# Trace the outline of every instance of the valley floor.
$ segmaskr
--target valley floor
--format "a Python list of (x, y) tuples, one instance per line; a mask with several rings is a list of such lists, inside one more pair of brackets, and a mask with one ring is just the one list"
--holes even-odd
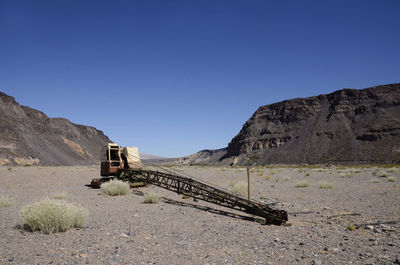
[[(396, 264), (400, 264), (400, 223), (374, 225), (351, 230), (354, 225), (372, 222), (400, 221), (400, 168), (356, 167), (281, 167), (255, 168), (251, 170), (251, 194), (254, 199), (263, 200), (271, 199), (277, 203), (277, 207), (289, 211), (288, 226), (263, 225), (256, 219), (250, 220), (246, 214), (200, 201), (195, 202), (191, 199), (183, 199), (181, 195), (153, 186), (135, 189), (130, 195), (111, 197), (101, 195), (100, 191), (87, 187), (92, 178), (99, 178), (99, 167), (0, 167), (0, 195), (10, 197), (11, 206), (0, 208), (0, 264), (301, 264)], [(61, 197), (66, 201), (79, 204), (89, 210), (89, 219), (84, 228), (49, 235), (17, 229), (18, 213), (24, 205), (46, 198)], [(168, 167), (177, 173), (187, 174), (230, 190), (239, 182), (247, 182), (246, 168), (204, 167)], [(166, 198), (157, 204), (143, 204), (143, 194), (154, 192)]]

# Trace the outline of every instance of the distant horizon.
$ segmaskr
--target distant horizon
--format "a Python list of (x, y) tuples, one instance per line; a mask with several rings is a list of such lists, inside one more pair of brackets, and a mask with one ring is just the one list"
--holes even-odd
[(41, 111), (50, 117), (63, 117), (77, 124), (83, 124), (100, 129), (112, 140), (122, 146), (137, 146), (141, 152), (167, 157), (182, 157), (206, 149), (217, 149), (226, 147), (231, 139), (238, 134), (242, 126), (260, 106), (295, 98), (301, 98), (331, 93), (344, 88), (362, 89), (372, 86), (399, 82), (400, 68), (399, 30), (400, 26), (400, 1), (391, 0), (383, 1), (340, 0), (329, 2), (314, 0), (305, 2), (289, 0), (279, 1), (253, 1), (233, 0), (228, 3), (222, 0), (186, 1), (182, 0), (116, 1), (96, 0), (77, 1), (23, 0), (0, 0), (0, 59), (0, 90), (14, 97), (19, 103)]

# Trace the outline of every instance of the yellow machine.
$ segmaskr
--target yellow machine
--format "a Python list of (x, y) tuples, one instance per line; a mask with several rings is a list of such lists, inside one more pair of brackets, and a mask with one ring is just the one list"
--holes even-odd
[(137, 147), (121, 147), (114, 143), (108, 143), (105, 149), (102, 153), (101, 166), (101, 176), (105, 177), (106, 176), (119, 176), (123, 171), (123, 169), (141, 169), (142, 166), (139, 153)]
[[(135, 169), (141, 169), (142, 165), (137, 147), (122, 147), (114, 143), (108, 143), (103, 149), (101, 155), (101, 168), (100, 175), (103, 177), (99, 179), (93, 179), (90, 185), (94, 188), (99, 188), (101, 184), (114, 178), (115, 177), (119, 178), (123, 178), (123, 174), (128, 170)], [(145, 184), (141, 182), (131, 183), (132, 186), (144, 186)]]

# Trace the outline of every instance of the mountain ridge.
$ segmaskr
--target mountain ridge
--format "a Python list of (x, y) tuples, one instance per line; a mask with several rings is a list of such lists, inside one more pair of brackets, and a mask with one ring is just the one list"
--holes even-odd
[(100, 152), (101, 148), (111, 141), (103, 132), (91, 126), (87, 126), (73, 123), (65, 118), (50, 118), (43, 112), (27, 106), (20, 105), (14, 98), (0, 91), (0, 164), (5, 165), (30, 165), (34, 164), (43, 165), (75, 165), (98, 164), (100, 160)]
[(400, 83), (380, 85), (362, 89), (351, 89), (347, 88), (335, 91), (331, 93), (303, 98), (290, 99), (267, 105), (260, 106), (244, 125), (238, 134), (231, 140), (226, 149), (219, 149), (219, 156), (208, 156), (202, 151), (184, 158), (177, 159), (175, 163), (186, 164), (194, 164), (229, 165), (301, 164), (348, 163), (400, 163)]

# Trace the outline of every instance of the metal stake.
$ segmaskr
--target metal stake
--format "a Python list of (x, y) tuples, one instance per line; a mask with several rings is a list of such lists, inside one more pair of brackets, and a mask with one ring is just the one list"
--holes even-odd
[(249, 168), (247, 168), (247, 173), (248, 187), (248, 199), (250, 199), (250, 175)]

